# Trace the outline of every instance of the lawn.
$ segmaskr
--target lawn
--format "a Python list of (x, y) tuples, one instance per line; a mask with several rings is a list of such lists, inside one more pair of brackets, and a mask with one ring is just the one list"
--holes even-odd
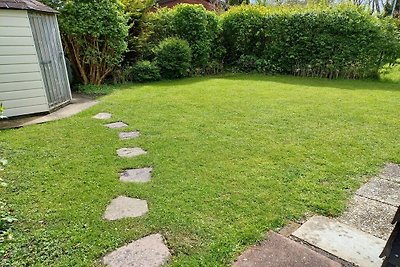
[[(96, 266), (103, 255), (129, 242), (152, 233), (163, 233), (173, 254), (170, 266), (227, 266), (246, 248), (262, 239), (267, 230), (282, 226), (290, 220), (297, 220), (309, 212), (333, 216), (340, 213), (355, 190), (380, 168), (386, 162), (400, 162), (400, 84), (395, 82), (328, 80), (279, 76), (245, 75), (227, 75), (222, 77), (196, 78), (139, 85), (123, 85), (101, 99), (101, 103), (77, 116), (59, 121), (0, 132), (0, 156), (9, 160), (6, 170), (0, 174), (10, 185), (0, 193), (10, 204), (18, 221), (15, 225), (14, 240), (3, 247), (7, 261), (3, 258), (3, 266)], [(111, 222), (101, 219), (107, 204), (119, 194), (148, 200), (150, 212), (142, 217)], [(132, 130), (140, 130), (141, 138), (123, 141), (118, 140), (118, 130), (107, 129), (101, 121), (90, 118), (98, 112), (112, 112), (113, 120), (121, 120), (129, 124)], [(118, 173), (126, 167), (154, 167), (152, 182), (145, 184), (126, 184), (118, 181)], [(132, 159), (121, 159), (116, 156), (117, 148), (137, 146), (147, 150), (149, 154)]]

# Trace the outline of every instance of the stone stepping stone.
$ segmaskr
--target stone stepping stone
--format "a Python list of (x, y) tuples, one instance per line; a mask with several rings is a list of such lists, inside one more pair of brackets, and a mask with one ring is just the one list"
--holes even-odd
[(131, 139), (136, 138), (140, 136), (140, 133), (137, 131), (134, 131), (130, 132), (123, 132), (119, 133), (119, 138), (122, 140)]
[(128, 169), (121, 173), (120, 176), (120, 181), (127, 182), (136, 182), (143, 183), (147, 182), (151, 180), (151, 173), (153, 169), (151, 168), (141, 168), (139, 169)]
[(380, 238), (387, 240), (389, 237), (393, 229), (392, 220), (396, 212), (396, 207), (377, 201), (367, 198), (355, 195), (352, 200), (351, 200), (347, 209), (341, 216), (336, 219), (341, 222), (350, 225), (355, 226), (356, 228)]
[(115, 122), (107, 124), (105, 126), (111, 129), (117, 129), (127, 127), (128, 125), (123, 122)]
[(126, 197), (124, 196), (120, 196), (110, 201), (112, 202), (108, 205), (104, 214), (104, 219), (109, 220), (116, 220), (126, 218), (138, 217), (142, 216), (148, 212), (148, 208), (147, 201), (139, 199)]
[(122, 157), (126, 157), (129, 158), (145, 154), (147, 154), (147, 152), (140, 148), (135, 147), (133, 148), (122, 148), (117, 150), (117, 152), (118, 156)]
[(164, 265), (168, 261), (171, 256), (168, 248), (163, 241), (163, 237), (159, 234), (153, 234), (130, 243), (114, 251), (103, 257), (103, 263), (110, 267), (158, 267)]
[(385, 245), (385, 241), (369, 234), (331, 219), (320, 216), (314, 216), (293, 233), (294, 236), (312, 245), (347, 261), (363, 267), (379, 267), (383, 263), (379, 256)]
[(369, 182), (365, 184), (359, 189), (356, 192), (357, 195), (382, 202), (391, 205), (396, 206), (396, 207), (400, 205), (400, 183), (392, 182), (384, 179), (374, 178)]
[(392, 163), (387, 163), (379, 175), (381, 178), (393, 181), (394, 182), (399, 182), (400, 184), (400, 165), (399, 165)]
[(342, 265), (318, 253), (303, 245), (276, 233), (269, 231), (267, 240), (256, 246), (249, 249), (242, 254), (233, 265), (233, 267), (285, 267), (289, 266), (298, 267), (302, 266), (329, 267), (341, 267)]
[(91, 118), (104, 120), (109, 119), (113, 116), (109, 113), (99, 113), (97, 114)]

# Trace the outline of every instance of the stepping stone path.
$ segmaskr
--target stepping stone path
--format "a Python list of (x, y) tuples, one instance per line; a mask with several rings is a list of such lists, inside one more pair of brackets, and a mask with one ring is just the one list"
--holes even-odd
[(140, 148), (135, 147), (133, 148), (122, 148), (117, 150), (117, 152), (118, 156), (123, 157), (130, 158), (145, 154), (147, 154), (147, 152)]
[[(153, 234), (135, 241), (116, 250), (103, 257), (102, 262), (109, 267), (158, 267), (163, 265), (168, 261), (171, 256), (168, 247), (164, 244), (163, 237), (159, 234)], [(148, 208), (147, 201), (139, 199), (120, 196), (111, 201), (107, 207), (103, 217), (107, 220), (117, 220), (125, 218), (132, 218), (142, 216), (148, 212)], [(140, 168), (136, 169), (128, 169), (120, 174), (120, 181), (127, 182), (133, 182), (144, 183), (151, 180), (151, 176), (152, 168)], [(132, 148), (122, 148), (117, 150), (117, 156), (130, 158), (148, 153), (140, 148), (134, 147)], [(132, 131), (130, 132), (120, 132), (118, 137), (122, 140), (132, 139), (140, 136), (139, 131)], [(105, 126), (111, 129), (117, 129), (129, 126), (125, 123), (120, 121), (107, 124)], [(99, 113), (92, 118), (106, 120), (113, 116), (109, 113)]]
[(150, 181), (151, 177), (152, 168), (142, 168), (140, 169), (130, 169), (126, 170), (120, 174), (120, 181), (127, 182), (135, 182), (144, 183)]
[(104, 120), (109, 119), (113, 116), (109, 113), (98, 113), (97, 115), (93, 116), (93, 118), (98, 119)]
[(106, 124), (105, 126), (111, 129), (117, 129), (127, 127), (129, 126), (123, 122), (114, 122), (112, 123)]
[(159, 234), (152, 234), (124, 246), (107, 255), (103, 259), (103, 263), (111, 267), (152, 267), (161, 266), (166, 263), (171, 256), (168, 247), (164, 243), (162, 236)]
[(131, 139), (136, 138), (140, 136), (140, 133), (137, 131), (134, 131), (130, 132), (123, 132), (119, 133), (119, 138), (122, 140)]
[(111, 201), (111, 202), (108, 206), (104, 214), (104, 218), (107, 220), (116, 220), (124, 218), (134, 217), (138, 217), (142, 216), (148, 212), (148, 208), (147, 201), (134, 198), (131, 198), (123, 196), (120, 196)]

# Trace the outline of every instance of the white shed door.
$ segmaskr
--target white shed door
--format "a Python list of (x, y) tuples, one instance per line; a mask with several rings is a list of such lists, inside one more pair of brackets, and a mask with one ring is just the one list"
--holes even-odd
[(56, 17), (54, 14), (34, 13), (29, 12), (29, 18), (35, 43), (40, 65), (47, 96), (50, 109), (51, 110), (70, 101), (72, 97), (69, 84), (63, 51)]

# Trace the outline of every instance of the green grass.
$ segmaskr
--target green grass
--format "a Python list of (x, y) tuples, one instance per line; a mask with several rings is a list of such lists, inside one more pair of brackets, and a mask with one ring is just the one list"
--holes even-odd
[[(6, 170), (0, 174), (10, 185), (0, 193), (10, 204), (18, 221), (15, 225), (14, 240), (3, 247), (7, 252), (2, 266), (95, 266), (103, 255), (131, 241), (156, 232), (163, 233), (173, 254), (170, 266), (227, 266), (245, 249), (263, 238), (266, 231), (279, 227), (310, 212), (334, 216), (343, 211), (347, 201), (358, 187), (379, 170), (385, 162), (400, 162), (400, 85), (390, 82), (329, 80), (280, 76), (244, 75), (229, 75), (218, 77), (189, 79), (140, 85), (124, 85), (102, 99), (100, 104), (71, 118), (45, 124), (0, 132), (0, 156), (10, 160)], [(108, 202), (119, 194), (148, 200), (150, 212), (143, 217), (110, 222), (103, 220), (102, 216)], [(129, 129), (141, 131), (141, 137), (135, 140), (118, 141), (118, 130), (105, 129), (104, 122), (90, 118), (98, 112), (112, 112), (113, 120), (122, 120), (130, 125)], [(128, 184), (119, 182), (118, 173), (125, 168), (151, 166), (154, 170), (152, 182), (145, 184)], [(138, 146), (148, 151), (147, 155), (131, 159), (121, 159), (116, 156), (116, 148)]]

